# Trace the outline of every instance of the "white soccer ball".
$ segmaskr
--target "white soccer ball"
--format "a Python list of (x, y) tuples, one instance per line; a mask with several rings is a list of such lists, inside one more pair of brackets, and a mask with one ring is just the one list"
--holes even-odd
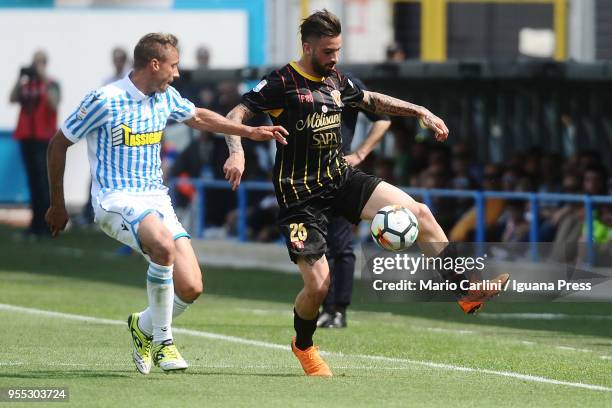
[(418, 222), (414, 214), (408, 209), (398, 205), (391, 205), (381, 208), (375, 215), (371, 223), (371, 234), (377, 245), (386, 250), (391, 251), (400, 251), (405, 250), (411, 246), (417, 238), (419, 230), (418, 227)]

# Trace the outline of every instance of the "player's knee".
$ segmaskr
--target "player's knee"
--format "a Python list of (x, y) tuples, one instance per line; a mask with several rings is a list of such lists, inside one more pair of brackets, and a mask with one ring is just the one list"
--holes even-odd
[(149, 255), (153, 261), (159, 264), (164, 265), (170, 265), (174, 263), (176, 251), (174, 241), (171, 236), (165, 234), (161, 234), (156, 237), (150, 245), (150, 251)]
[(413, 211), (418, 221), (419, 225), (419, 229), (425, 231), (431, 228), (436, 222), (436, 221), (431, 211), (427, 205), (420, 203), (418, 203)]
[(201, 281), (193, 281), (182, 287), (177, 292), (180, 299), (187, 303), (192, 303), (200, 296), (203, 291), (203, 285)]
[(318, 300), (322, 302), (327, 295), (330, 283), (329, 279), (325, 279), (314, 284), (307, 288), (308, 295), (314, 299)]

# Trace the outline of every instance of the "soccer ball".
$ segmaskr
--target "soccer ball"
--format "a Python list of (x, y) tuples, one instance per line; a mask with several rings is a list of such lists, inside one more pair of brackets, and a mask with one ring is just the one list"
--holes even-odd
[(418, 222), (414, 214), (408, 209), (398, 205), (392, 205), (381, 208), (375, 215), (371, 223), (371, 234), (377, 245), (383, 249), (391, 251), (400, 251), (405, 250), (411, 246), (415, 241), (418, 235)]

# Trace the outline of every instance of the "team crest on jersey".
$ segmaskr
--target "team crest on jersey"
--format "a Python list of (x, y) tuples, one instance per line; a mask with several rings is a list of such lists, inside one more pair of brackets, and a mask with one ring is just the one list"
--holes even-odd
[(112, 137), (112, 145), (115, 146), (124, 145), (132, 147), (159, 144), (161, 141), (163, 134), (163, 130), (145, 133), (132, 133), (132, 129), (128, 126), (124, 124), (121, 124), (111, 129)]
[(341, 95), (340, 91), (336, 90), (332, 90), (334, 91), (331, 91), (331, 95), (334, 102), (338, 107), (343, 107), (343, 104), (341, 99)]
[(89, 110), (88, 111), (89, 106), (93, 104), (95, 100), (99, 99), (100, 97), (100, 92), (98, 91), (93, 91), (85, 97), (80, 106), (76, 114), (77, 119), (82, 121), (83, 120), (84, 120), (87, 115)]
[(76, 115), (77, 119), (82, 120), (86, 117), (87, 113), (87, 111), (86, 107), (82, 106), (81, 106), (78, 111)]

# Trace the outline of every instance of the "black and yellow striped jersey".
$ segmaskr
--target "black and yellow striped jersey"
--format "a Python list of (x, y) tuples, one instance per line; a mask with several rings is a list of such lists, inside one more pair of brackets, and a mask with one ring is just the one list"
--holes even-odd
[(289, 133), (287, 146), (277, 143), (277, 148), (273, 180), (279, 204), (286, 207), (324, 192), (328, 188), (342, 185), (348, 166), (343, 156), (341, 131), (342, 111), (344, 105), (361, 102), (363, 98), (363, 91), (344, 75), (337, 71), (327, 77), (315, 77), (302, 71), (296, 63), (292, 62), (264, 77), (258, 85), (243, 96), (242, 103), (253, 112), (265, 112), (269, 114), (274, 124), (283, 126)]

